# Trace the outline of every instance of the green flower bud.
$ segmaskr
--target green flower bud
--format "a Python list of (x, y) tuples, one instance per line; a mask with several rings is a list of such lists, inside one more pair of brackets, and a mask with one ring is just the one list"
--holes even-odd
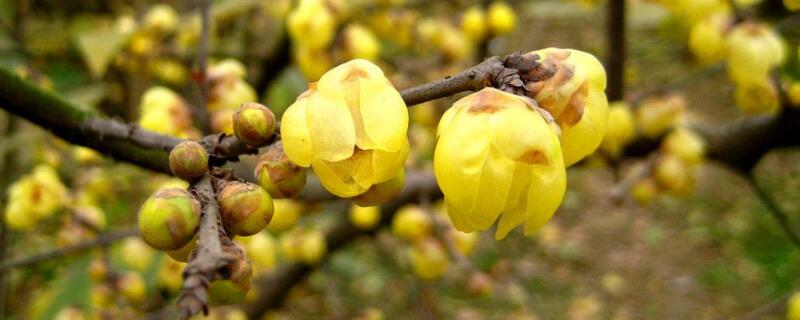
[(176, 188), (158, 190), (143, 204), (139, 212), (138, 223), (141, 234), (145, 242), (156, 249), (165, 250), (176, 250), (187, 244), (193, 237), (199, 225), (200, 215), (200, 204), (189, 192)]
[(185, 180), (190, 181), (200, 178), (208, 171), (208, 155), (203, 147), (199, 143), (192, 141), (186, 141), (179, 144), (173, 148), (169, 155), (169, 162), (170, 168), (173, 174), (178, 177)]
[(265, 228), (272, 218), (274, 208), (272, 199), (267, 191), (255, 184), (236, 182), (231, 182), (224, 186), (217, 196), (217, 200), (219, 204), (223, 222), (227, 230), (239, 236), (249, 236), (257, 233)]
[(262, 145), (268, 141), (275, 131), (276, 121), (274, 114), (266, 107), (258, 103), (244, 103), (233, 116), (233, 122), (234, 132), (237, 138), (248, 145)]
[(259, 185), (268, 191), (272, 197), (280, 199), (294, 197), (302, 190), (306, 182), (306, 177), (303, 168), (291, 162), (287, 157), (283, 150), (282, 142), (277, 142), (271, 146), (260, 158), (255, 169), (255, 177), (258, 179)]

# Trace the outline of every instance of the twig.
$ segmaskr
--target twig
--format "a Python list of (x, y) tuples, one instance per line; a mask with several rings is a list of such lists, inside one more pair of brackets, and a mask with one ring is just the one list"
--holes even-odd
[(741, 320), (758, 320), (763, 319), (767, 316), (771, 314), (781, 314), (785, 313), (786, 305), (787, 301), (794, 293), (794, 291), (790, 291), (777, 299), (770, 302), (766, 304), (739, 318)]
[(0, 267), (0, 271), (4, 271), (13, 268), (20, 268), (57, 258), (63, 257), (70, 254), (86, 251), (97, 247), (104, 246), (127, 237), (138, 236), (139, 232), (137, 227), (131, 227), (112, 231), (98, 235), (96, 239), (61, 248), (56, 248), (11, 260), (3, 263)]
[(210, 20), (211, 0), (197, 0), (198, 10), (201, 16), (201, 32), (198, 50), (197, 61), (196, 79), (199, 85), (198, 91), (198, 102), (195, 107), (194, 113), (195, 117), (195, 122), (204, 134), (210, 133), (210, 125), (207, 110), (207, 102), (209, 90), (209, 82), (207, 74), (207, 66), (209, 47), (209, 36)]
[(624, 72), (626, 56), (626, 0), (610, 0), (608, 8), (607, 25), (607, 32), (608, 46), (607, 55), (608, 70), (607, 74), (608, 78), (608, 85), (606, 90), (609, 101), (618, 101), (624, 99)]
[(771, 216), (772, 216), (783, 232), (789, 239), (797, 249), (800, 249), (800, 238), (790, 225), (786, 214), (758, 182), (757, 177), (751, 172), (747, 177), (755, 190), (757, 196), (766, 207)]
[(652, 152), (642, 164), (635, 167), (618, 183), (611, 188), (609, 195), (612, 201), (617, 204), (621, 204), (627, 197), (626, 196), (636, 183), (651, 175), (655, 167), (658, 156), (657, 152)]
[(208, 314), (208, 289), (211, 282), (215, 280), (227, 277), (224, 270), (237, 259), (232, 255), (223, 251), (220, 236), (225, 237), (225, 231), (220, 226), (220, 218), (219, 209), (212, 184), (210, 175), (206, 174), (198, 183), (193, 186), (193, 193), (201, 201), (203, 208), (202, 220), (198, 232), (198, 247), (193, 253), (183, 273), (184, 282), (177, 304), (181, 312), (181, 318), (186, 319), (201, 312)]
[[(279, 307), (282, 303), (290, 288), (303, 280), (312, 270), (311, 266), (299, 263), (292, 263), (280, 267), (267, 276), (257, 279), (255, 285), (259, 294), (257, 300), (246, 305), (245, 310), (249, 319), (259, 319), (266, 311)], [(433, 176), (425, 174), (410, 172), (406, 177), (406, 183), (402, 192), (391, 202), (381, 207), (381, 224), (385, 226), (390, 224), (396, 210), (405, 204), (416, 200), (420, 194), (425, 193), (435, 196), (441, 195)], [(326, 241), (329, 252), (333, 252), (359, 236), (375, 234), (376, 229), (366, 231), (357, 228), (344, 218), (340, 223), (326, 231)]]

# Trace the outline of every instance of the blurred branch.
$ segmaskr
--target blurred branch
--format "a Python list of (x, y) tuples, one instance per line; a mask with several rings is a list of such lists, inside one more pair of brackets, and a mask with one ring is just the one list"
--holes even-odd
[(201, 31), (197, 57), (196, 81), (198, 82), (198, 103), (195, 104), (193, 112), (195, 118), (195, 122), (199, 127), (200, 131), (204, 134), (210, 133), (210, 124), (206, 107), (208, 98), (209, 88), (209, 83), (207, 74), (207, 70), (209, 50), (209, 39), (211, 0), (197, 0), (197, 9), (201, 16)]
[(795, 291), (791, 291), (777, 299), (770, 302), (747, 314), (738, 319), (743, 320), (758, 320), (763, 319), (769, 315), (777, 315), (781, 318), (785, 312), (786, 308), (786, 304), (788, 300), (792, 295)]
[(108, 245), (114, 242), (128, 237), (137, 236), (139, 235), (138, 227), (129, 227), (127, 228), (111, 231), (98, 235), (96, 239), (61, 248), (56, 248), (11, 260), (0, 264), (0, 271), (4, 272), (9, 269), (16, 268), (20, 268), (39, 263), (44, 261), (62, 257), (71, 254), (86, 251), (94, 248)]
[(608, 47), (607, 52), (608, 84), (606, 92), (609, 101), (618, 101), (624, 99), (624, 80), (626, 53), (626, 0), (611, 0), (608, 4), (607, 27), (607, 43)]
[(291, 59), (290, 54), (290, 43), (288, 35), (284, 27), (282, 31), (280, 32), (278, 41), (272, 53), (261, 63), (260, 72), (254, 83), (254, 90), (260, 95), (265, 93), (267, 89), (274, 79), (278, 77), (283, 69), (289, 64)]
[(783, 232), (789, 239), (797, 249), (800, 249), (800, 236), (795, 232), (791, 226), (787, 215), (779, 206), (759, 183), (757, 178), (752, 171), (747, 177), (747, 178), (752, 185), (758, 198), (766, 207), (771, 216), (772, 216)]
[[(267, 276), (255, 280), (255, 289), (259, 294), (256, 300), (244, 306), (249, 319), (259, 319), (266, 311), (279, 307), (291, 288), (304, 280), (309, 273), (313, 270), (313, 266), (299, 263), (292, 263), (281, 266)], [(433, 176), (410, 171), (406, 178), (406, 183), (402, 192), (391, 202), (381, 207), (381, 225), (385, 226), (390, 224), (396, 210), (404, 204), (417, 200), (421, 194), (428, 194), (434, 196), (439, 196), (440, 192)], [(369, 231), (360, 230), (351, 224), (346, 218), (339, 223), (325, 232), (329, 255), (359, 236), (374, 234), (377, 229)]]

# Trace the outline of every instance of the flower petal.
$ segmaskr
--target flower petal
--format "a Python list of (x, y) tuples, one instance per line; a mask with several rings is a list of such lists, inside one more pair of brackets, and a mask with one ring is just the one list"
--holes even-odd
[(317, 159), (312, 160), (311, 166), (315, 173), (319, 178), (322, 185), (329, 191), (335, 195), (344, 198), (352, 197), (365, 193), (370, 186), (364, 187), (363, 184), (365, 184), (363, 176), (359, 174), (359, 180), (357, 183), (356, 176), (359, 169), (363, 163), (362, 159), (368, 159), (368, 157), (356, 157), (355, 162), (349, 159), (341, 162), (329, 162)]
[(536, 165), (531, 166), (533, 173), (531, 177), (526, 206), (525, 236), (531, 235), (547, 222), (551, 218), (562, 201), (566, 188), (566, 172), (562, 161), (554, 161), (553, 165), (548, 166)]
[(500, 111), (493, 115), (489, 124), (491, 132), (492, 144), (505, 156), (511, 159), (532, 163), (546, 164), (550, 162), (560, 147), (557, 140), (546, 138), (554, 134), (551, 128), (538, 112), (525, 108), (509, 108)]
[(389, 151), (398, 151), (407, 140), (408, 121), (408, 110), (398, 91), (386, 79), (360, 79), (360, 96), (359, 109), (365, 133), (378, 149)]
[(372, 150), (373, 153), (372, 158), (372, 167), (375, 183), (380, 183), (389, 180), (395, 176), (399, 170), (402, 170), (409, 153), (409, 144), (407, 139), (405, 141), (399, 150), (393, 152), (389, 152), (378, 149)]
[(350, 157), (354, 151), (356, 140), (356, 134), (352, 118), (346, 102), (340, 92), (331, 91), (323, 91), (319, 90), (308, 96), (309, 101), (307, 107), (306, 119), (310, 133), (313, 153), (315, 158), (331, 162), (341, 161)]
[(532, 165), (521, 162), (516, 162), (514, 170), (514, 174), (511, 187), (509, 191), (508, 198), (499, 220), (497, 230), (494, 237), (498, 240), (504, 239), (511, 230), (525, 221), (526, 215), (526, 206), (528, 191), (532, 173)]
[(586, 156), (594, 152), (602, 141), (607, 123), (608, 113), (608, 104), (604, 91), (590, 89), (586, 97), (583, 117), (573, 127), (566, 126), (562, 128), (561, 144), (564, 156), (565, 165), (570, 166), (584, 158)]
[(305, 97), (301, 97), (288, 108), (287, 108), (282, 117), (280, 131), (281, 129), (281, 140), (283, 141), (284, 151), (289, 159), (296, 164), (307, 168), (310, 164), (313, 156), (311, 138), (306, 121), (306, 112), (309, 99)]

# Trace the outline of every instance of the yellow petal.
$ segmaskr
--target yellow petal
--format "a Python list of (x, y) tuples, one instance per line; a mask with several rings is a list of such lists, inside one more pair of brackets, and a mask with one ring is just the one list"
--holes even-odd
[(521, 162), (517, 162), (514, 169), (514, 175), (511, 187), (509, 191), (508, 199), (499, 220), (497, 230), (494, 237), (498, 240), (504, 239), (511, 230), (525, 221), (526, 215), (526, 205), (528, 193), (532, 172), (531, 165)]
[(458, 107), (455, 105), (446, 110), (440, 119), (437, 127), (436, 134), (437, 138), (448, 129), (453, 119), (463, 108)]
[(566, 190), (566, 172), (562, 162), (557, 161), (551, 166), (533, 165), (532, 169), (533, 173), (530, 184), (526, 206), (525, 236), (531, 235), (547, 222), (553, 215), (563, 199), (564, 194)]
[(319, 178), (322, 185), (330, 192), (337, 196), (344, 198), (353, 197), (366, 192), (369, 187), (363, 187), (364, 181), (360, 180), (361, 184), (357, 182), (355, 176), (357, 173), (359, 164), (364, 164), (359, 161), (343, 163), (343, 162), (334, 163), (316, 159), (313, 159), (311, 165), (313, 170)]
[(407, 140), (408, 120), (408, 110), (398, 91), (385, 79), (360, 79), (360, 102), (359, 109), (365, 132), (371, 141), (375, 143), (377, 149), (388, 151), (398, 151)]
[(550, 162), (560, 147), (558, 143), (553, 144), (553, 139), (545, 138), (555, 134), (543, 118), (537, 112), (527, 108), (508, 108), (494, 114), (489, 123), (491, 134), (492, 144), (507, 158), (530, 163), (545, 161), (540, 165)]
[(284, 151), (289, 159), (295, 164), (306, 167), (310, 165), (312, 158), (312, 148), (311, 139), (308, 127), (306, 124), (306, 112), (309, 99), (305, 96), (296, 101), (284, 112), (281, 122), (281, 140), (283, 141)]
[(356, 139), (355, 130), (351, 115), (343, 96), (339, 93), (334, 91), (322, 91), (318, 90), (308, 96), (309, 101), (307, 107), (306, 119), (310, 133), (313, 153), (315, 158), (331, 162), (341, 161), (350, 157), (354, 151)]
[(372, 150), (373, 153), (372, 158), (372, 167), (375, 183), (387, 181), (395, 176), (398, 171), (402, 170), (409, 153), (409, 144), (407, 139), (405, 141), (399, 150), (392, 152), (383, 151), (378, 149)]
[(604, 136), (607, 123), (608, 103), (604, 92), (597, 90), (589, 90), (585, 102), (584, 114), (580, 121), (573, 126), (563, 126), (562, 131), (561, 142), (565, 165), (569, 166), (579, 161), (596, 150)]

